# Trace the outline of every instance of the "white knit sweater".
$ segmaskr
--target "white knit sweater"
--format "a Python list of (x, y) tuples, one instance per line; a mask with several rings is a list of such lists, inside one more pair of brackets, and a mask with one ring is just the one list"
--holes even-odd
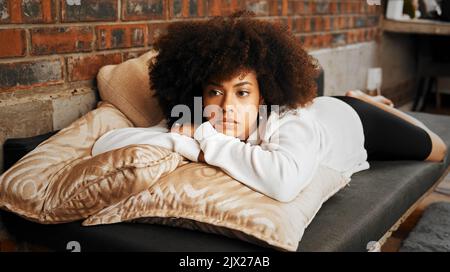
[(200, 150), (204, 152), (205, 161), (209, 164), (219, 167), (232, 177), (253, 189), (279, 201), (286, 202), (293, 200), (303, 188), (307, 186), (312, 179), (319, 165), (324, 165), (339, 171), (344, 175), (349, 177), (356, 172), (368, 169), (367, 153), (364, 147), (364, 137), (362, 124), (359, 117), (352, 107), (337, 98), (329, 97), (317, 97), (310, 106), (280, 113), (273, 111), (267, 120), (262, 122), (257, 130), (253, 131), (248, 140), (244, 142), (237, 138), (225, 135), (216, 131), (210, 122), (205, 122), (198, 127), (194, 134), (194, 138), (170, 132), (164, 120), (156, 126), (145, 128), (125, 128), (112, 130), (100, 137), (94, 145), (92, 151), (92, 156), (132, 144), (149, 144), (164, 147), (179, 153), (191, 161), (197, 161)]

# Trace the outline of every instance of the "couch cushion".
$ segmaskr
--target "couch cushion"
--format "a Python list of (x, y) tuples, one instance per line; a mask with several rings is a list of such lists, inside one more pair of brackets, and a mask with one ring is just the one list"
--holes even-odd
[(119, 64), (113, 65), (107, 65), (101, 68), (97, 76), (97, 82), (101, 100), (110, 103), (120, 110), (136, 127), (148, 127), (156, 125), (162, 120), (163, 116), (162, 110), (160, 109), (158, 99), (154, 96), (154, 91), (150, 89), (149, 78), (148, 63), (157, 55), (156, 51), (152, 50), (136, 58), (131, 59)]

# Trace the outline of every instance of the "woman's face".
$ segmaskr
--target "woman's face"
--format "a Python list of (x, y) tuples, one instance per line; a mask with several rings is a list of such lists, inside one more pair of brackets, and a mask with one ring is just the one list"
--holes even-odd
[(227, 81), (219, 82), (209, 81), (205, 83), (203, 89), (203, 103), (205, 108), (206, 118), (212, 123), (216, 130), (224, 134), (238, 138), (242, 140), (246, 140), (257, 125), (258, 111), (258, 106), (263, 102), (260, 93), (256, 73), (253, 71), (242, 71), (239, 75)]

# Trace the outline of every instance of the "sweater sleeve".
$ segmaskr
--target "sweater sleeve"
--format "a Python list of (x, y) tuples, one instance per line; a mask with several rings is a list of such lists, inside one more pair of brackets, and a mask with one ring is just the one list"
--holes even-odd
[(91, 152), (93, 156), (116, 149), (135, 144), (148, 144), (163, 147), (178, 153), (191, 161), (197, 161), (200, 150), (198, 142), (190, 137), (176, 133), (169, 132), (167, 128), (162, 126), (154, 126), (147, 128), (135, 128), (137, 127), (115, 129), (108, 132), (103, 135), (95, 142)]
[(319, 151), (320, 143), (319, 134), (316, 127), (309, 116), (302, 118), (295, 114), (278, 120), (277, 125), (267, 129), (270, 137), (266, 137), (260, 145), (252, 145), (241, 141), (237, 138), (225, 135), (216, 131), (210, 122), (205, 122), (198, 127), (194, 134), (194, 138), (200, 143), (200, 147), (204, 153), (205, 161), (209, 164), (219, 167), (232, 177), (253, 189), (270, 197), (282, 202), (292, 201), (302, 189), (308, 185), (316, 171), (319, 164)]

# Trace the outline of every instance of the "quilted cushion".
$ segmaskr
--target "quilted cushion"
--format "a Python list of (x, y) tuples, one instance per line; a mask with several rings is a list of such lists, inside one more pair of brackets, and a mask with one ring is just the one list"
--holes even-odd
[(279, 202), (255, 191), (230, 177), (218, 168), (200, 163), (189, 163), (178, 168), (147, 189), (99, 212), (83, 222), (84, 226), (103, 224), (108, 224), (127, 221), (164, 224), (172, 226), (189, 228), (228, 236), (244, 240), (264, 246), (270, 246), (282, 250), (295, 251), (306, 227), (307, 227), (324, 202), (350, 181), (338, 172), (321, 165), (311, 184), (299, 194), (295, 200), (287, 203)]
[(91, 155), (91, 149), (96, 140), (102, 135), (112, 129), (132, 126), (132, 124), (122, 113), (109, 103), (102, 103), (98, 108), (90, 112), (42, 143), (31, 152), (26, 155), (0, 177), (0, 206), (31, 220), (43, 223), (54, 223), (65, 222), (82, 219), (128, 196), (146, 189), (162, 176), (176, 168), (184, 160), (181, 156), (166, 149), (154, 146), (144, 145), (132, 145), (93, 157)]

